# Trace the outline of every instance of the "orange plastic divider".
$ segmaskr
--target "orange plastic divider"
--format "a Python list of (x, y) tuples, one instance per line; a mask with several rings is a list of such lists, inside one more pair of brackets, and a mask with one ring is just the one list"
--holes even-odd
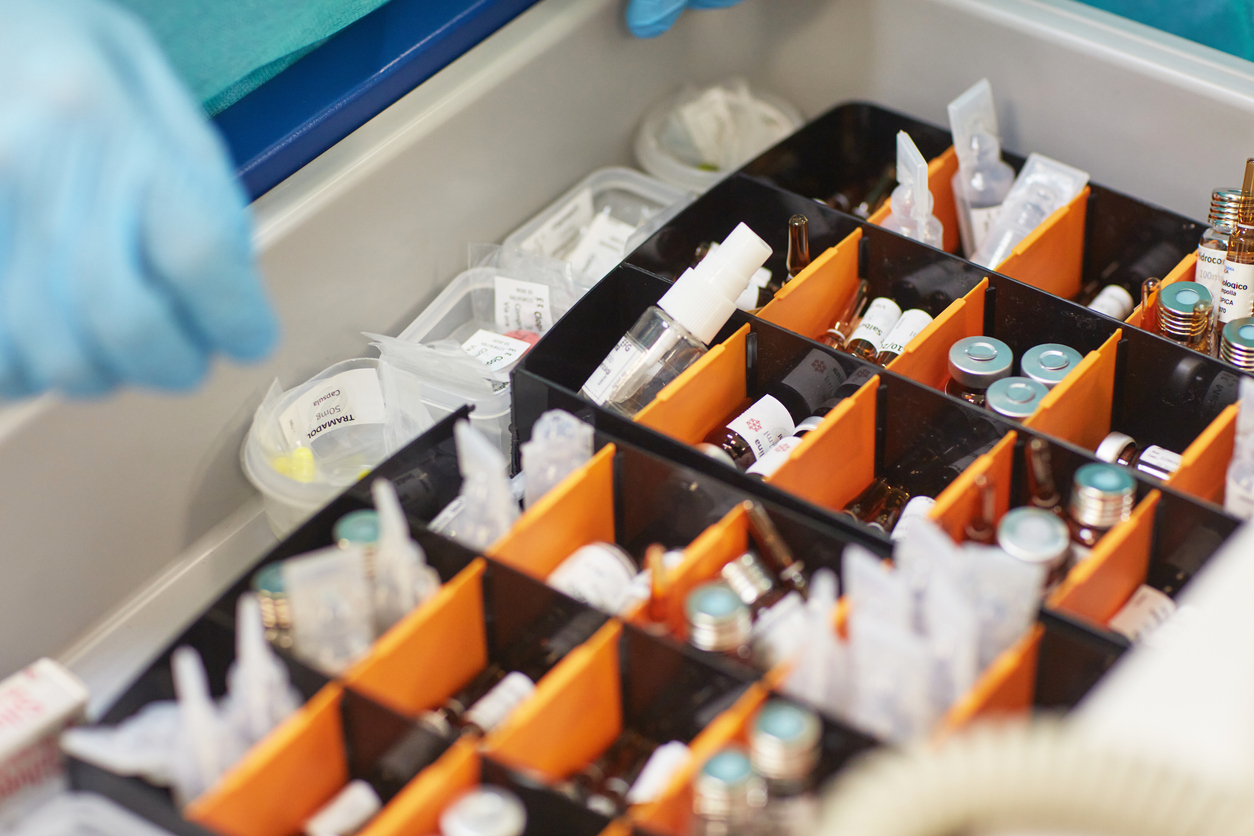
[(460, 738), (433, 764), (425, 769), (398, 793), (368, 825), (357, 836), (413, 836), (438, 832), (438, 821), (442, 812), (455, 798), (478, 784), (480, 777), (480, 765), (476, 741), (468, 738)]
[(986, 277), (962, 298), (954, 301), (921, 332), (887, 368), (923, 384), (942, 391), (949, 378), (948, 353), (952, 344), (962, 338), (984, 334), (984, 300), (989, 281)]
[(282, 723), (212, 787), (189, 805), (184, 812), (186, 818), (225, 836), (287, 836), (301, 831), (304, 821), (331, 799), (349, 781), (340, 710), (343, 691), (339, 685), (330, 684), (317, 693), (306, 705)]
[(537, 579), (543, 580), (577, 548), (592, 542), (615, 542), (613, 462), (616, 450), (614, 444), (607, 444), (588, 462), (547, 493), (515, 522), (510, 531), (486, 550), (488, 555)]
[(610, 621), (585, 643), (570, 653), (538, 683), (536, 692), (484, 741), (486, 754), (522, 770), (536, 772), (554, 781), (562, 779), (589, 764), (614, 741), (622, 731), (622, 714), (619, 653), (620, 622)]
[(971, 691), (954, 704), (938, 724), (937, 730), (938, 736), (944, 736), (962, 727), (976, 718), (994, 715), (1019, 714), (1030, 710), (1033, 702), (1036, 680), (1037, 658), (1044, 629), (1038, 622), (1021, 639), (997, 657), (982, 674)]
[(877, 394), (880, 379), (878, 375), (869, 380), (854, 394), (843, 401), (825, 417), (817, 429), (807, 434), (785, 463), (766, 482), (824, 507), (840, 510), (866, 488), (875, 477), (876, 418)]
[(748, 725), (769, 696), (768, 687), (756, 682), (742, 694), (732, 706), (721, 714), (695, 737), (690, 746), (692, 758), (674, 774), (668, 787), (655, 801), (632, 809), (629, 816), (640, 826), (661, 836), (686, 836), (694, 831), (691, 825), (693, 800), (692, 779), (708, 759), (729, 743), (736, 740), (746, 741)]
[[(719, 575), (723, 565), (744, 553), (749, 547), (747, 516), (743, 508), (738, 504), (720, 520), (706, 529), (686, 548), (683, 562), (669, 574), (668, 595), (665, 610), (665, 624), (676, 637), (686, 639), (686, 622), (683, 605), (688, 595), (696, 586)], [(636, 623), (646, 625), (649, 621), (637, 612)]]
[(482, 558), (476, 558), (427, 601), (386, 633), (374, 646), (368, 655), (353, 666), (343, 678), (351, 688), (400, 713), (412, 717), (441, 704), (487, 665), (487, 646), (482, 581), (486, 565)]
[(1197, 438), (1183, 452), (1181, 465), (1165, 483), (1170, 487), (1219, 504), (1223, 504), (1226, 482), (1226, 472), (1234, 451), (1236, 423), (1239, 405), (1235, 403), (1225, 408)]
[(998, 272), (1067, 299), (1075, 298), (1081, 288), (1087, 203), (1091, 188), (1086, 186), (1069, 204), (1057, 210), (1016, 246), (1011, 254), (996, 268)]
[(1089, 557), (1072, 568), (1065, 580), (1047, 599), (1048, 605), (1055, 609), (1090, 619), (1104, 626), (1147, 578), (1152, 541), (1154, 516), (1161, 495), (1159, 491), (1151, 491), (1139, 504), (1129, 519), (1107, 532), (1093, 549)]
[(979, 457), (941, 493), (929, 514), (957, 543), (965, 540), (965, 528), (980, 510), (980, 498), (975, 486), (976, 477), (986, 475), (993, 485), (996, 495), (996, 513), (998, 520), (1009, 509), (1011, 494), (1011, 483), (1017, 433), (1011, 431), (987, 453)]
[(784, 285), (771, 301), (759, 313), (760, 318), (807, 337), (817, 339), (831, 327), (851, 298), (858, 285), (858, 250), (863, 231), (858, 228), (836, 245), (826, 250), (793, 280)]
[[(948, 252), (957, 253), (960, 245), (960, 232), (957, 219), (957, 212), (952, 185), (953, 176), (958, 172), (958, 159), (955, 150), (952, 146), (943, 153), (929, 162), (928, 167), (929, 190), (933, 198), (933, 215), (941, 222), (943, 229), (943, 249)], [(891, 197), (880, 209), (868, 218), (868, 222), (881, 226), (891, 213)]]
[(751, 327), (747, 324), (722, 343), (715, 346), (675, 380), (662, 389), (653, 401), (637, 414), (635, 421), (688, 444), (697, 444), (747, 399), (746, 373), (746, 343)]
[(633, 830), (631, 820), (626, 817), (621, 817), (613, 820), (610, 823), (598, 836), (632, 836)]
[(1117, 345), (1122, 336), (1122, 329), (1117, 329), (1101, 347), (1089, 353), (1073, 371), (1047, 394), (1036, 411), (1023, 422), (1025, 426), (1094, 451), (1110, 430), (1115, 380)]
[[(1162, 281), (1160, 288), (1164, 285), (1180, 281), (1195, 281), (1197, 256), (1195, 252), (1187, 255)], [(1138, 299), (1138, 304), (1126, 321), (1129, 325), (1151, 331), (1157, 331), (1157, 324), (1156, 317), (1152, 315), (1147, 316)], [(1150, 304), (1156, 304), (1156, 293), (1150, 300)]]

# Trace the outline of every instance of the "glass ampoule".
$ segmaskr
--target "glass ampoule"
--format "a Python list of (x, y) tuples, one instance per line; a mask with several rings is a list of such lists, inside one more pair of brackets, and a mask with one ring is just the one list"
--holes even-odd
[(1237, 317), (1229, 315), (1222, 301), (1222, 294), (1226, 257), (1231, 234), (1235, 231), (1243, 192), (1238, 189), (1215, 189), (1212, 194), (1208, 219), (1210, 224), (1204, 231), (1200, 239), (1197, 251), (1197, 263), (1194, 280), (1207, 288), (1213, 299), (1220, 299), (1219, 312), (1219, 322), (1226, 323)]
[(745, 290), (754, 272), (764, 264), (771, 253), (770, 247), (741, 222), (716, 251), (682, 274), (655, 306), (649, 308), (619, 341), (581, 388), (581, 395), (605, 408), (631, 418), (656, 397), (657, 393), (705, 353), (710, 343), (736, 310), (736, 299)]
[(1028, 491), (1028, 506), (1051, 512), (1061, 517), (1064, 513), (1060, 493), (1057, 488), (1052, 469), (1051, 455), (1048, 442), (1039, 437), (1030, 439), (1025, 450)]
[(840, 350), (844, 350), (853, 332), (858, 324), (869, 293), (869, 283), (864, 279), (858, 282), (853, 293), (845, 304), (832, 326), (821, 336), (820, 341), (827, 346)]
[(1254, 158), (1249, 158), (1246, 164), (1240, 200), (1238, 205), (1236, 226), (1229, 238), (1225, 259), (1224, 275), (1219, 304), (1218, 321), (1225, 322), (1254, 315)]
[(978, 474), (974, 480), (974, 488), (977, 494), (977, 503), (976, 512), (966, 525), (964, 532), (967, 540), (985, 544), (992, 544), (996, 538), (996, 491), (991, 479), (985, 474)]

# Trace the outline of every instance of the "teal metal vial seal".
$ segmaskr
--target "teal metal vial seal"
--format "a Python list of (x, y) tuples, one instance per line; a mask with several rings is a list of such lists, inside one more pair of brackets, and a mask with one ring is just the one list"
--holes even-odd
[(748, 641), (752, 625), (751, 610), (732, 587), (722, 580), (699, 585), (689, 594), (685, 602), (685, 611), (690, 643), (699, 649), (716, 652), (735, 653)]
[(1044, 566), (1051, 570), (1055, 569), (1065, 562), (1070, 546), (1070, 532), (1065, 522), (1057, 515), (1044, 509), (1029, 507), (1011, 509), (1002, 518), (997, 527), (997, 545), (1012, 557), (1027, 563)]
[(1037, 381), (1024, 377), (1007, 377), (996, 381), (988, 387), (986, 394), (986, 404), (992, 411), (1019, 422), (1033, 414), (1049, 391), (1047, 387)]
[(1254, 317), (1245, 317), (1232, 320), (1225, 325), (1222, 331), (1219, 358), (1242, 369), (1254, 371)]
[(694, 780), (693, 810), (697, 816), (717, 821), (744, 820), (754, 809), (762, 806), (765, 800), (765, 790), (762, 779), (754, 770), (749, 756), (741, 747), (732, 745), (723, 748), (707, 760)]
[(1035, 381), (1051, 389), (1059, 383), (1080, 364), (1084, 357), (1077, 350), (1065, 345), (1054, 343), (1046, 343), (1029, 348), (1021, 358), (1020, 367), (1022, 376)]
[(1079, 468), (1075, 473), (1069, 507), (1072, 518), (1078, 523), (1096, 529), (1107, 529), (1130, 517), (1136, 494), (1136, 481), (1127, 470), (1110, 464), (1090, 463)]
[(788, 701), (776, 699), (767, 703), (759, 712), (753, 723), (750, 733), (750, 751), (753, 768), (759, 774), (771, 781), (802, 782), (811, 775), (819, 760), (822, 724), (817, 714)]
[(1207, 342), (1214, 302), (1210, 292), (1204, 285), (1196, 282), (1175, 282), (1160, 287), (1158, 294), (1158, 329), (1160, 334), (1174, 341), (1196, 349), (1202, 349)]

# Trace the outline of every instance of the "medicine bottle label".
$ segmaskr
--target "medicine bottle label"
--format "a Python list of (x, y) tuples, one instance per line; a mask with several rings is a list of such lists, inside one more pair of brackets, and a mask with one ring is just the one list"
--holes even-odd
[(634, 365), (643, 352), (632, 340), (624, 336), (602, 362), (598, 368), (586, 382), (582, 388), (583, 394), (599, 405), (605, 405), (618, 384)]
[(909, 534), (910, 530), (928, 515), (936, 503), (935, 499), (921, 495), (913, 497), (907, 502), (902, 511), (897, 523), (891, 532), (890, 539), (895, 542), (905, 539)]
[(1147, 471), (1159, 478), (1165, 478), (1176, 472), (1182, 462), (1182, 455), (1155, 445), (1150, 445), (1138, 456), (1137, 465), (1138, 469)]
[(974, 243), (974, 249), (978, 249), (986, 237), (988, 232), (1001, 210), (1001, 204), (996, 206), (984, 208), (970, 208), (969, 213), (971, 228), (971, 232)]
[(552, 327), (553, 318), (550, 300), (550, 288), (544, 284), (497, 276), (494, 281), (494, 311), (496, 324), (501, 331), (525, 330), (542, 334)]
[(832, 356), (815, 348), (781, 381), (782, 385), (796, 392), (807, 404), (811, 412), (818, 409), (824, 402), (832, 398), (846, 378), (844, 370)]
[(535, 683), (523, 673), (514, 671), (508, 674), (469, 709), (464, 716), (465, 721), (473, 724), (486, 733), (493, 730), (508, 718), (511, 713), (535, 691)]
[(373, 369), (365, 368), (345, 371), (317, 383), (295, 399), (280, 415), (278, 421), (287, 442), (292, 448), (306, 446), (325, 433), (336, 431), (349, 426), (384, 423), (386, 415), (382, 393), (377, 372)]
[(748, 474), (758, 475), (765, 479), (773, 475), (787, 462), (792, 451), (800, 445), (804, 439), (791, 435), (782, 439), (763, 456), (759, 457), (757, 461), (747, 470)]
[(549, 585), (574, 598), (610, 614), (617, 614), (629, 597), (632, 582), (636, 573), (631, 563), (606, 545), (592, 544), (578, 550), (559, 565), (546, 579)]
[(1224, 507), (1226, 511), (1242, 519), (1249, 520), (1254, 514), (1254, 485), (1243, 485), (1240, 481), (1227, 477), (1224, 501)]
[(1250, 317), (1254, 310), (1254, 264), (1241, 264), (1226, 260), (1220, 298), (1218, 318), (1220, 322), (1227, 322), (1237, 318)]
[(756, 459), (762, 457), (785, 436), (791, 434), (795, 428), (791, 415), (781, 402), (767, 394), (727, 425), (728, 429), (737, 434), (748, 444)]
[(1146, 585), (1141, 585), (1119, 611), (1110, 620), (1107, 625), (1110, 629), (1123, 635), (1132, 641), (1137, 642), (1167, 621), (1176, 611), (1177, 607), (1172, 599), (1160, 591)]
[(1225, 251), (1221, 249), (1199, 246), (1197, 250), (1197, 261), (1195, 275), (1195, 281), (1203, 285), (1211, 293), (1212, 299), (1219, 299), (1222, 311), (1222, 289), (1225, 272), (1226, 255)]
[(917, 309), (912, 309), (903, 313), (901, 317), (888, 333), (882, 344), (881, 351), (900, 355), (914, 338), (932, 321), (932, 317), (924, 311)]
[(876, 353), (881, 350), (884, 338), (901, 316), (900, 308), (891, 300), (883, 297), (874, 300), (868, 308), (861, 322), (850, 339), (850, 343), (859, 340), (864, 340), (874, 345)]

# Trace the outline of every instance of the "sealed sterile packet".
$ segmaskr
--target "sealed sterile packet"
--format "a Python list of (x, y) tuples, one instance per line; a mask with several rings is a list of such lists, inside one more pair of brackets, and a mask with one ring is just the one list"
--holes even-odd
[(1015, 246), (1030, 234), (1051, 215), (1079, 195), (1088, 182), (1088, 173), (1040, 154), (1035, 153), (1030, 156), (1014, 182), (997, 216), (971, 260), (985, 267), (996, 269), (1013, 251)]

